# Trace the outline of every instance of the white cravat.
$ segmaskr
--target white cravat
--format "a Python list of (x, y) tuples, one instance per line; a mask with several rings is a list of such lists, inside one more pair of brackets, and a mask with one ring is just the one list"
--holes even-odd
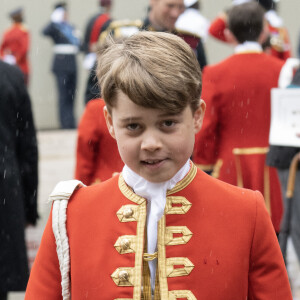
[[(166, 203), (166, 195), (167, 191), (173, 188), (176, 184), (178, 182), (184, 178), (189, 171), (190, 167), (190, 160), (188, 160), (182, 168), (169, 180), (165, 182), (157, 183), (153, 183), (148, 181), (133, 171), (126, 165), (123, 167), (122, 174), (125, 181), (133, 190), (136, 194), (146, 199), (147, 199), (147, 252), (152, 255), (157, 249), (157, 226), (158, 222), (163, 215)], [(152, 261), (149, 261), (149, 265), (151, 280), (151, 285), (153, 291), (155, 286), (156, 263), (156, 259)]]

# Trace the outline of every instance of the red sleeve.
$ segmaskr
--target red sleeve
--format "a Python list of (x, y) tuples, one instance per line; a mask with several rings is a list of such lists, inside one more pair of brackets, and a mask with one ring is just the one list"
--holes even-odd
[(202, 127), (200, 131), (196, 136), (196, 138), (193, 156), (193, 161), (198, 165), (200, 164), (201, 169), (206, 170), (212, 169), (212, 167), (215, 163), (218, 155), (217, 150), (217, 146), (219, 134), (218, 129), (218, 122), (220, 118), (219, 113), (218, 100), (218, 96), (216, 93), (217, 89), (215, 86), (215, 82), (213, 78), (210, 74), (210, 66), (204, 68), (203, 75), (203, 89), (202, 98), (206, 104), (206, 109)]
[(100, 115), (103, 111), (104, 104), (103, 100), (97, 99), (88, 102), (78, 127), (77, 147), (76, 158), (75, 178), (83, 182), (84, 184), (89, 185), (93, 183), (94, 176), (97, 166), (96, 162), (99, 148), (99, 141), (101, 137), (100, 119)]
[(21, 63), (25, 61), (26, 60), (26, 56), (29, 49), (29, 35), (28, 31), (24, 31), (22, 35), (20, 37), (19, 47), (16, 58), (17, 62), (17, 63)]
[(58, 259), (57, 255), (56, 250), (55, 238), (52, 229), (52, 212), (51, 212), (43, 234), (40, 246), (31, 271), (30, 276), (27, 287), (25, 296), (25, 300), (34, 300), (38, 299), (49, 300), (61, 300), (62, 296), (61, 277)]
[(226, 22), (224, 17), (220, 16), (219, 16), (211, 22), (209, 29), (209, 34), (217, 39), (222, 41), (227, 42), (224, 32), (224, 31), (226, 27)]
[(252, 243), (251, 252), (249, 271), (249, 275), (248, 279), (249, 283), (248, 300), (254, 300), (258, 299), (263, 300), (283, 300), (281, 299), (292, 300), (292, 297), (287, 274), (282, 255), (280, 250), (278, 241), (276, 236), (268, 213), (265, 206), (263, 197), (259, 192), (255, 192), (256, 202), (256, 215), (254, 231)]

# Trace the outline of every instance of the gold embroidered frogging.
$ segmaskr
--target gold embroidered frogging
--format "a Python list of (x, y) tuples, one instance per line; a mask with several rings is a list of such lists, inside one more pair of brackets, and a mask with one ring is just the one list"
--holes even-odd
[[(133, 192), (126, 184), (122, 176), (120, 174), (119, 181), (119, 187), (122, 193), (129, 199), (139, 205), (125, 205), (120, 208), (117, 213), (117, 216), (120, 222), (137, 222), (137, 236), (125, 236), (119, 237), (115, 244), (116, 250), (122, 248), (121, 240), (126, 245), (131, 244), (130, 241), (134, 241), (132, 245), (134, 247), (129, 247), (127, 250), (129, 249), (135, 252), (135, 266), (131, 268), (132, 267), (126, 267), (118, 268), (113, 272), (111, 276), (113, 280), (117, 286), (133, 286), (133, 300), (137, 300), (141, 298), (141, 285), (142, 271), (143, 255), (144, 237), (144, 233), (146, 218), (146, 199), (143, 198), (133, 193)], [(125, 255), (130, 252), (124, 251), (119, 252), (120, 254)]]
[[(192, 205), (186, 198), (172, 195), (183, 189), (190, 184), (196, 175), (197, 169), (195, 165), (191, 163), (191, 169), (185, 178), (177, 183), (175, 187), (167, 192), (165, 213), (158, 223), (158, 230), (157, 249), (158, 260), (154, 298), (156, 300), (174, 300), (180, 298), (186, 298), (190, 300), (196, 299), (192, 292), (188, 290), (178, 290), (169, 291), (167, 278), (190, 275), (194, 267), (193, 263), (186, 257), (178, 257), (166, 258), (166, 247), (178, 245), (183, 245), (189, 242), (193, 234), (186, 226), (170, 226), (166, 227), (166, 215), (186, 214), (190, 210)], [(116, 269), (111, 276), (117, 286), (133, 286), (133, 298), (130, 300), (147, 299), (151, 299), (150, 276), (147, 259), (153, 259), (148, 254), (144, 252), (146, 245), (144, 245), (145, 238), (146, 212), (146, 199), (139, 196), (134, 193), (131, 188), (127, 186), (121, 174), (119, 178), (119, 187), (124, 196), (136, 204), (123, 205), (116, 214), (120, 222), (137, 222), (137, 236), (128, 235), (120, 236), (114, 245), (116, 250), (122, 255), (129, 253), (135, 253), (135, 267), (121, 267)], [(144, 290), (142, 296), (142, 281)], [(130, 299), (114, 299), (117, 300), (128, 300)]]

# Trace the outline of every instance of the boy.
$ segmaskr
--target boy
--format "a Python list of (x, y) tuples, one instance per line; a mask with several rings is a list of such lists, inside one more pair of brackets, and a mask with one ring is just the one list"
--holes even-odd
[(263, 53), (260, 43), (264, 36), (264, 10), (257, 2), (251, 1), (244, 4), (233, 6), (228, 15), (228, 24), (227, 35), (236, 42), (235, 53), (221, 62), (207, 67), (203, 73), (203, 96), (207, 105), (207, 110), (202, 129), (196, 138), (195, 149), (193, 157), (195, 163), (204, 166), (214, 165), (213, 175), (227, 183), (241, 186), (264, 193), (265, 200), (270, 211), (275, 231), (279, 232), (280, 223), (282, 212), (282, 200), (279, 180), (275, 168), (266, 168), (265, 161), (265, 154), (269, 145), (269, 133), (271, 112), (270, 107), (270, 89), (277, 86), (280, 72), (284, 61)]
[[(140, 32), (118, 44), (113, 44), (106, 49), (99, 60), (98, 76), (106, 106), (104, 112), (109, 131), (117, 141), (119, 151), (125, 166), (121, 174), (100, 184), (85, 188), (78, 188), (70, 199), (67, 214), (67, 231), (70, 252), (66, 240), (57, 239), (59, 261), (55, 252), (55, 239), (51, 228), (52, 222), (50, 217), (31, 275), (25, 299), (61, 299), (60, 280), (67, 300), (70, 292), (73, 299), (170, 299), (212, 299), (216, 300), (233, 299), (291, 299), (289, 285), (283, 261), (273, 228), (259, 193), (234, 187), (212, 178), (196, 168), (189, 160), (193, 150), (195, 135), (200, 129), (205, 108), (205, 103), (201, 99), (201, 72), (193, 50), (180, 38), (167, 33), (149, 32)], [(70, 183), (60, 194), (60, 185), (51, 196), (57, 199), (72, 192), (77, 183), (70, 188)], [(53, 206), (53, 222), (55, 235), (59, 237), (56, 218), (65, 218), (63, 210), (57, 215)]]

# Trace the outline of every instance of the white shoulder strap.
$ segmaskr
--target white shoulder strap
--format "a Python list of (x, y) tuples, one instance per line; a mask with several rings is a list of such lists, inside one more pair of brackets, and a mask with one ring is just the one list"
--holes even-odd
[(69, 245), (66, 227), (66, 211), (69, 199), (75, 190), (80, 187), (85, 186), (81, 181), (75, 180), (70, 180), (68, 181), (63, 181), (58, 183), (50, 195), (48, 201), (53, 202), (52, 219), (52, 227), (56, 242), (57, 249), (57, 253), (59, 261), (61, 276), (62, 280), (61, 280), (63, 300), (67, 300), (71, 299), (70, 288), (70, 264)]

